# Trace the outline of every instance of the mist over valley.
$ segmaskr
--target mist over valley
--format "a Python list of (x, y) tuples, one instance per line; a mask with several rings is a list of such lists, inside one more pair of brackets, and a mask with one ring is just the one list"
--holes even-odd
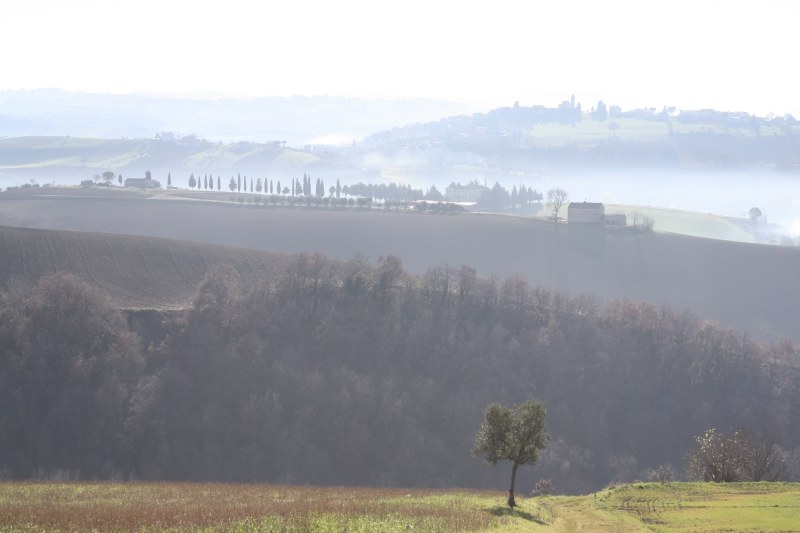
[[(175, 98), (98, 95), (55, 92), (18, 91), (6, 94), (6, 118), (29, 113), (39, 117), (34, 128), (25, 130), (11, 120), (0, 122), (0, 161), (0, 186), (16, 186), (28, 183), (74, 184), (110, 170), (127, 177), (142, 177), (148, 169), (159, 181), (174, 176), (176, 186), (187, 187), (189, 175), (212, 175), (227, 181), (233, 174), (254, 178), (290, 180), (305, 172), (328, 182), (405, 184), (425, 191), (433, 185), (443, 192), (449, 184), (476, 182), (490, 187), (497, 181), (507, 189), (524, 186), (542, 191), (555, 187), (566, 189), (573, 200), (684, 210), (746, 219), (752, 206), (763, 212), (763, 221), (779, 225), (776, 232), (795, 237), (800, 227), (800, 191), (797, 178), (800, 167), (800, 126), (791, 115), (762, 117), (740, 112), (643, 108), (628, 110), (612, 105), (603, 114), (582, 112), (581, 102), (565, 101), (557, 108), (520, 105), (449, 117), (446, 113), (467, 107), (442, 101), (376, 101), (319, 97), (252, 100), (234, 99), (196, 100)], [(51, 136), (58, 131), (49, 120), (77, 130), (62, 119), (66, 109), (85, 125), (85, 138)], [(147, 136), (115, 140), (103, 123), (136, 132), (140, 120), (151, 126)], [(253, 140), (221, 131), (214, 113), (225, 114), (234, 130), (259, 132)], [(306, 133), (288, 138), (270, 124), (293, 124)], [(339, 128), (344, 124), (358, 124), (359, 134), (350, 138)], [(173, 131), (161, 129), (164, 112), (171, 113)], [(152, 109), (152, 116), (133, 113), (140, 108)], [(97, 119), (90, 122), (80, 120), (87, 112)], [(343, 145), (331, 141), (349, 138)]]

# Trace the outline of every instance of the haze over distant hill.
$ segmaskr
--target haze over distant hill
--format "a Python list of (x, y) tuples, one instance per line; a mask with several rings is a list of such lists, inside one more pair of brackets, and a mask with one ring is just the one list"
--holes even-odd
[[(371, 101), (321, 97), (213, 100), (139, 96), (89, 95), (59, 91), (0, 92), (0, 133), (60, 133), (64, 136), (0, 138), (0, 187), (28, 182), (73, 184), (108, 170), (129, 177), (141, 177), (149, 169), (164, 185), (170, 172), (175, 186), (187, 186), (190, 174), (220, 176), (222, 187), (232, 174), (286, 181), (309, 173), (327, 183), (402, 183), (425, 189), (435, 184), (441, 191), (451, 183), (475, 181), (546, 190), (552, 187), (564, 187), (573, 199), (689, 210), (742, 218), (756, 205), (769, 221), (800, 234), (800, 124), (792, 115), (760, 117), (743, 112), (644, 108), (625, 110), (613, 105), (581, 106), (581, 102), (565, 101), (557, 107), (521, 106), (499, 108), (485, 113), (464, 114), (463, 106), (432, 101)], [(133, 139), (104, 139), (75, 137), (103, 132), (114, 137), (132, 124), (145, 136)], [(354, 144), (331, 146), (347, 129), (369, 136)], [(209, 138), (257, 138), (226, 143), (203, 139), (202, 127), (211, 127)], [(186, 124), (197, 125), (198, 135), (184, 135)], [(156, 123), (172, 129), (156, 136)], [(301, 138), (311, 143), (299, 145), (291, 140)], [(282, 135), (290, 130), (303, 136)]]
[(349, 143), (379, 131), (417, 122), (423, 122), (474, 111), (472, 106), (449, 101), (428, 99), (362, 99), (322, 96), (304, 96), (247, 98), (216, 94), (186, 96), (141, 94), (121, 95), (72, 92), (55, 89), (0, 91), (0, 136), (66, 136), (112, 138), (137, 137), (151, 138), (158, 133), (171, 132), (180, 136), (192, 135), (217, 141), (284, 141), (292, 145)]

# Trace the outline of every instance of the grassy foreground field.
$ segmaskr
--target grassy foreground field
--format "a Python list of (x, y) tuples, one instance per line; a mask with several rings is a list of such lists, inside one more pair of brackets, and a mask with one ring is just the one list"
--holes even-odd
[(173, 532), (224, 531), (321, 531), (325, 532), (464, 531), (800, 531), (800, 485), (785, 483), (710, 484), (706, 483), (633, 484), (616, 487), (585, 496), (561, 496), (521, 499), (513, 513), (504, 505), (505, 494), (487, 491), (293, 487), (261, 485), (179, 484), (152, 484), (0, 483), (0, 532), (78, 531), (169, 531)]

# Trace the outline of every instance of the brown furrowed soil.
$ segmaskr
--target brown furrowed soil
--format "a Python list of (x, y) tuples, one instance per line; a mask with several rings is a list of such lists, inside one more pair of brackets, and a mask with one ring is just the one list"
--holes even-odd
[(248, 203), (253, 195), (243, 196), (219, 193), (105, 191), (55, 188), (0, 193), (0, 225), (150, 236), (279, 252), (317, 252), (342, 261), (360, 254), (372, 260), (388, 255), (400, 256), (409, 272), (420, 274), (432, 266), (469, 264), (482, 275), (508, 276), (519, 273), (530, 282), (576, 293), (585, 293), (604, 298), (640, 300), (684, 310), (765, 339), (800, 338), (800, 248), (755, 245), (666, 234), (650, 234), (623, 228), (592, 231), (529, 218), (478, 214), (438, 215), (398, 211), (288, 207), (266, 207)]
[(244, 280), (258, 280), (278, 271), (287, 259), (282, 254), (145, 237), (31, 229), (0, 226), (0, 280), (6, 285), (33, 284), (41, 277), (56, 273), (70, 273), (106, 294), (119, 309), (143, 309), (176, 310), (186, 306), (206, 272), (216, 265), (228, 264), (234, 266)]

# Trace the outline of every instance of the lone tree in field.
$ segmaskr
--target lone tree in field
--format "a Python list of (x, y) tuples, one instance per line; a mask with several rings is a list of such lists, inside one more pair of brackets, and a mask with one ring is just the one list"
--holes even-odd
[(490, 404), (485, 411), (485, 418), (479, 431), (471, 454), (486, 460), (489, 464), (494, 465), (500, 460), (512, 461), (512, 472), (509, 492), (508, 505), (513, 508), (515, 504), (514, 492), (516, 473), (519, 466), (527, 464), (532, 465), (536, 463), (539, 457), (539, 451), (545, 447), (549, 438), (549, 434), (544, 426), (544, 420), (546, 416), (546, 409), (543, 403), (537, 400), (530, 400), (522, 404), (515, 406), (513, 410), (496, 403)]
[(547, 193), (547, 204), (553, 211), (554, 222), (558, 222), (558, 213), (567, 201), (568, 195), (566, 191), (560, 188), (549, 189)]

